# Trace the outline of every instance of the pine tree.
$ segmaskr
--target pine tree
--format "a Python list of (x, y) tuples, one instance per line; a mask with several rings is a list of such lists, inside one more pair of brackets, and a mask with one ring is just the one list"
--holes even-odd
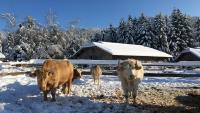
[(113, 26), (111, 23), (110, 26), (108, 30), (108, 33), (111, 40), (110, 42), (117, 42), (117, 29), (114, 27)]
[(127, 23), (128, 35), (127, 40), (128, 38), (128, 44), (135, 44), (135, 31), (134, 27), (135, 23), (134, 24), (135, 20), (129, 15)]
[(142, 13), (138, 20), (138, 31), (137, 44), (144, 45), (144, 46), (153, 47), (153, 41), (152, 41), (154, 37), (153, 30), (149, 21), (147, 18), (148, 17), (145, 17), (143, 13)]
[(194, 25), (194, 39), (195, 41), (194, 46), (199, 47), (200, 47), (200, 18), (198, 18)]
[(178, 9), (174, 9), (171, 15), (171, 25), (169, 41), (170, 41), (169, 45), (171, 53), (175, 56), (176, 56), (182, 51), (186, 48), (190, 46), (191, 46), (192, 42), (192, 31), (191, 26), (186, 16), (182, 14), (182, 12)]
[(117, 42), (122, 43), (128, 43), (129, 39), (129, 34), (128, 30), (127, 23), (122, 19), (120, 22), (117, 33), (118, 38)]
[(137, 38), (139, 35), (138, 23), (138, 19), (136, 18), (135, 17), (132, 21), (132, 33), (131, 31), (134, 42), (134, 44), (137, 44)]
[(162, 51), (169, 53), (169, 47), (167, 39), (167, 35), (166, 30), (167, 29), (165, 20), (164, 16), (161, 15), (163, 14), (160, 14), (155, 16), (153, 25), (155, 37), (153, 41), (154, 48), (159, 50)]

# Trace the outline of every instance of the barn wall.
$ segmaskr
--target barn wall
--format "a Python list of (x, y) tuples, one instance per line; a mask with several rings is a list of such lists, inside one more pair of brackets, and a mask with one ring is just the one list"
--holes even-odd
[(83, 59), (88, 59), (103, 60), (111, 60), (112, 58), (111, 54), (108, 53), (97, 47), (91, 47), (87, 48), (84, 48), (77, 54), (72, 58)]
[(73, 56), (72, 59), (88, 59), (103, 60), (117, 60), (119, 59), (124, 60), (130, 58), (139, 59), (137, 60), (146, 61), (163, 61), (167, 60), (167, 58), (153, 57), (142, 57), (138, 56), (140, 57), (134, 56), (135, 57), (131, 56), (120, 56), (112, 55), (109, 53), (105, 51), (100, 48), (96, 47), (88, 47), (86, 48), (82, 48), (81, 51), (80, 51)]
[(200, 61), (200, 59), (196, 56), (193, 54), (189, 52), (185, 53), (183, 53), (175, 60), (178, 61)]

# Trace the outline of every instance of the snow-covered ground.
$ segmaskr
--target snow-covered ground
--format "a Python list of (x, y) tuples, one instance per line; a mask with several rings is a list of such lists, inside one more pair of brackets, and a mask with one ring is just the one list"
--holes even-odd
[[(37, 86), (36, 78), (32, 78), (24, 75), (20, 75), (18, 76), (8, 76), (0, 77), (0, 113), (75, 113), (102, 112), (106, 113), (122, 111), (124, 104), (116, 103), (111, 103), (99, 102), (91, 97), (102, 96), (107, 97), (116, 96), (116, 91), (120, 91), (121, 85), (120, 87), (120, 82), (117, 76), (107, 75), (103, 75), (101, 78), (101, 86), (94, 85), (91, 75), (83, 75), (83, 78), (80, 80), (75, 80), (73, 84), (73, 91), (72, 95), (68, 96), (61, 94), (55, 98), (58, 100), (55, 102), (49, 102), (51, 101), (44, 102), (42, 94), (39, 90)], [(161, 87), (165, 88), (170, 87), (187, 87), (200, 86), (200, 78), (177, 78), (167, 77), (169, 78), (164, 77), (158, 78), (160, 77), (145, 77), (145, 78), (140, 85), (140, 89), (154, 87)], [(128, 108), (134, 110), (134, 106), (128, 106)]]
[(36, 68), (32, 67), (19, 67), (8, 65), (2, 65), (0, 69), (0, 73), (10, 73), (21, 72), (25, 72), (32, 71)]

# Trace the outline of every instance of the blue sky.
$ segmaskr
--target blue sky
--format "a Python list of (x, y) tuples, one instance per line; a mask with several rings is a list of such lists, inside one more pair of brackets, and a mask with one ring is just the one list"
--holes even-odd
[[(15, 15), (18, 23), (23, 21), (26, 16), (33, 16), (34, 19), (43, 25), (45, 22), (45, 16), (51, 8), (55, 12), (57, 16), (57, 20), (62, 27), (66, 27), (68, 22), (75, 20), (80, 20), (80, 27), (91, 28), (103, 28), (109, 26), (109, 24), (113, 24), (117, 26), (121, 18), (127, 19), (128, 15), (139, 16), (142, 12), (148, 16), (153, 16), (161, 12), (162, 14), (170, 15), (172, 10), (175, 8), (179, 8), (182, 12), (192, 16), (200, 16), (200, 0), (0, 0), (0, 13), (11, 13)], [(5, 20), (0, 19), (0, 30), (4, 29), (6, 24)]]

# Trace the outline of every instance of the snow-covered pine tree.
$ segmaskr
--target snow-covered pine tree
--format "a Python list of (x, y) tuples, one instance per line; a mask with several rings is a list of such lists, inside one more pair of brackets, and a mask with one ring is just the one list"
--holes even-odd
[(132, 32), (131, 32), (134, 42), (134, 44), (137, 44), (137, 38), (139, 34), (138, 23), (138, 19), (135, 17), (132, 21)]
[(99, 33), (95, 33), (91, 40), (93, 42), (103, 41), (102, 40), (102, 36), (101, 32)]
[(155, 33), (155, 38), (153, 38), (154, 40), (153, 39), (153, 44), (154, 48), (159, 50), (162, 51), (169, 53), (169, 47), (167, 39), (167, 35), (166, 30), (167, 26), (166, 25), (165, 18), (160, 12), (160, 14), (155, 16), (153, 25), (154, 35)]
[(132, 16), (129, 15), (127, 23), (128, 35), (128, 39), (127, 37), (128, 41), (128, 44), (135, 44), (135, 34), (136, 32), (134, 28), (135, 27), (134, 24), (135, 26), (135, 21), (132, 17)]
[(129, 33), (128, 35), (128, 29), (127, 24), (124, 20), (123, 18), (120, 22), (117, 33), (117, 38), (118, 36), (117, 40), (118, 38), (117, 42), (122, 43), (128, 43), (128, 41), (129, 35), (128, 37)]
[[(94, 34), (100, 31), (96, 29), (87, 29), (77, 28), (73, 28), (75, 29), (70, 29), (65, 32), (66, 37), (67, 41), (66, 44), (67, 42), (67, 49), (65, 51), (65, 55), (68, 57), (72, 56), (75, 52), (79, 50), (81, 46), (90, 42), (93, 35), (96, 35)], [(95, 40), (97, 39), (92, 39)]]
[(117, 33), (117, 28), (115, 28), (111, 23), (109, 27), (109, 28), (101, 30), (99, 33), (98, 30), (96, 34), (94, 34), (94, 35), (91, 40), (92, 41), (96, 41), (94, 42), (100, 41), (113, 42), (117, 42), (118, 38)]
[(192, 19), (189, 15), (188, 17), (185, 13), (184, 18), (185, 16), (185, 25), (186, 33), (187, 47), (194, 47), (194, 37), (193, 32), (194, 34), (192, 24)]
[(105, 29), (103, 30), (102, 31), (102, 41), (111, 42), (112, 42), (111, 32), (110, 29)]
[(110, 36), (111, 41), (109, 42), (117, 42), (117, 30), (111, 23), (108, 29), (108, 33), (107, 31), (109, 38)]
[(0, 31), (0, 52), (2, 52), (2, 46), (4, 41), (3, 36), (3, 35)]
[(176, 56), (183, 50), (189, 46), (190, 46), (193, 38), (192, 37), (192, 31), (191, 26), (188, 20), (187, 21), (187, 17), (183, 14), (182, 13), (179, 9), (175, 9), (172, 11), (171, 18), (171, 25), (169, 41), (170, 41), (169, 46), (170, 50), (172, 55)]
[(200, 47), (200, 18), (198, 18), (194, 25), (194, 46), (196, 47)]
[(151, 47), (153, 47), (153, 43), (152, 41), (155, 36), (154, 36), (152, 27), (150, 23), (150, 22), (147, 17), (145, 17), (143, 13), (142, 13), (138, 20), (138, 31), (137, 44), (146, 46)]
[(127, 31), (126, 27), (126, 23), (123, 18), (120, 22), (117, 33), (117, 42), (122, 43), (126, 42), (125, 41), (125, 36)]
[(61, 30), (60, 26), (59, 26), (57, 21), (55, 12), (50, 9), (46, 17), (47, 25), (48, 35), (47, 40), (48, 38), (48, 42), (47, 42), (49, 46), (46, 50), (48, 54), (51, 58), (64, 58), (64, 57), (63, 53), (66, 48), (66, 43), (65, 45), (66, 40), (63, 35), (63, 32)]

